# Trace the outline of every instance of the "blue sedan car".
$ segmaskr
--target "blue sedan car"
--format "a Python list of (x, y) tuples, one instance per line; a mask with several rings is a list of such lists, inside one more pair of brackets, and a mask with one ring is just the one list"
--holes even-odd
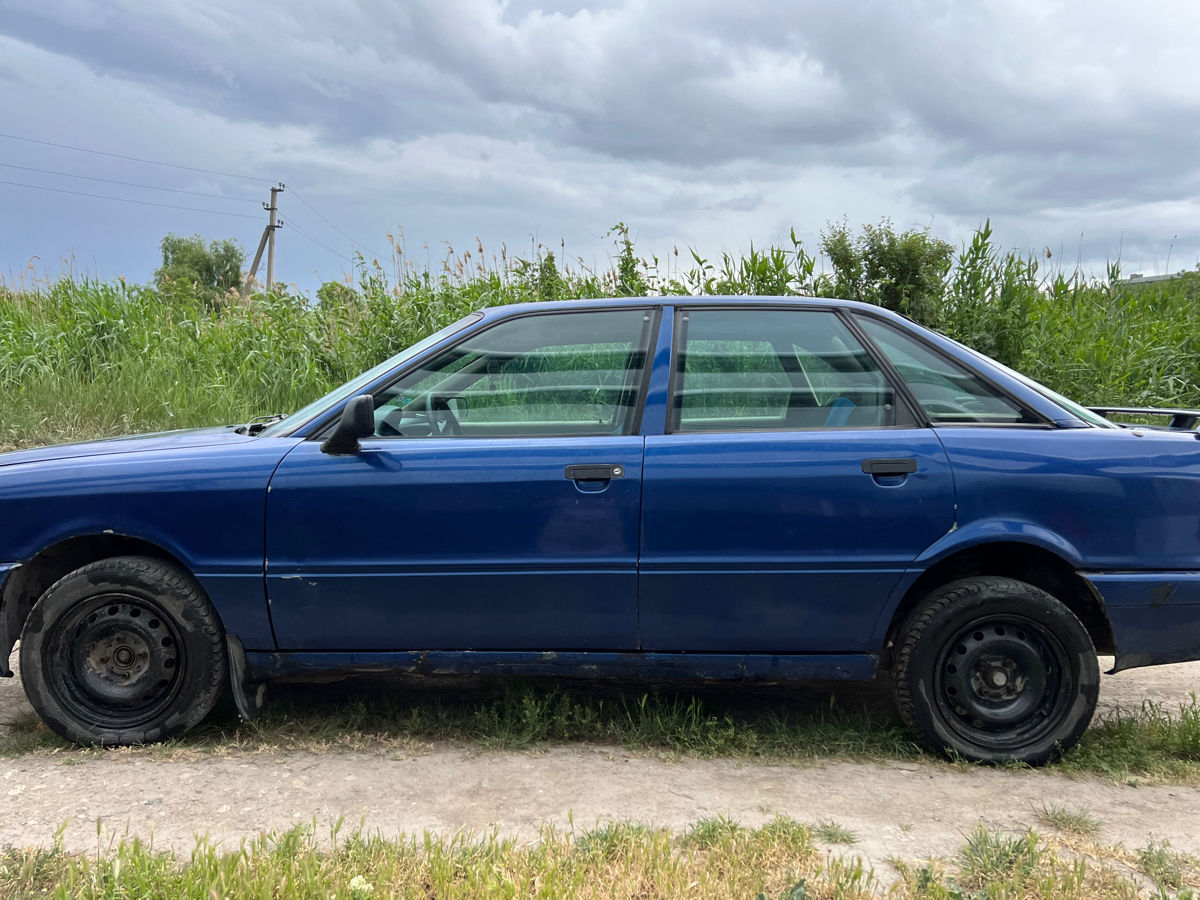
[(0, 666), (20, 638), (20, 669), (30, 701), (49, 726), (70, 741), (103, 745), (157, 741), (197, 725), (228, 685), (243, 715), (256, 713), (270, 679), (376, 670), (750, 680), (890, 678), (899, 712), (929, 747), (981, 761), (1045, 762), (1072, 745), (1091, 721), (1099, 684), (1097, 653), (1116, 655), (1115, 670), (1200, 658), (1200, 451), (1195, 414), (1178, 410), (1172, 428), (1123, 427), (956, 343), (878, 308), (844, 301), (758, 298), (636, 298), (507, 306), (471, 314), (282, 421), (33, 449), (0, 455)]

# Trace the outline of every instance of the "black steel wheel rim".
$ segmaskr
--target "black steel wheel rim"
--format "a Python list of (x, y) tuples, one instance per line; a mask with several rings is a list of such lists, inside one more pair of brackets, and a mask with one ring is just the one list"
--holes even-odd
[(978, 619), (960, 630), (942, 647), (935, 670), (934, 695), (943, 719), (956, 734), (974, 744), (992, 750), (1013, 750), (1038, 742), (1055, 731), (1069, 707), (1074, 679), (1065, 648), (1050, 630), (1030, 618), (1010, 615), (997, 615)]
[(178, 696), (186, 674), (180, 636), (173, 620), (152, 600), (125, 592), (109, 592), (91, 597), (74, 607), (50, 628), (46, 645), (49, 686), (59, 704), (71, 715), (95, 727), (109, 729), (139, 728), (159, 717)]

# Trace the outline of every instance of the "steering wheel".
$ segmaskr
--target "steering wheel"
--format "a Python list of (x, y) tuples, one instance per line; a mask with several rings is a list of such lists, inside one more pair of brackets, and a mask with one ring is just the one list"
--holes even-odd
[(442, 396), (436, 396), (431, 392), (426, 394), (425, 401), (425, 411), (427, 419), (434, 434), (438, 436), (461, 437), (463, 433), (461, 426), (450, 407), (446, 398)]

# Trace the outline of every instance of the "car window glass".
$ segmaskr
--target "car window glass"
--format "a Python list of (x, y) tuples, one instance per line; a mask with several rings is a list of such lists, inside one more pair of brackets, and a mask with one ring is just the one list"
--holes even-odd
[(370, 369), (287, 417), (263, 430), (261, 436), (287, 434), (330, 407), (357, 394), (365, 387), (386, 374), (389, 370), (399, 367), (406, 359), (411, 358), (479, 320), (483, 315), (478, 312), (473, 312), (430, 335), (396, 355)]
[(631, 432), (645, 364), (651, 317), (645, 309), (553, 313), (529, 316), (505, 322), (474, 335), (422, 364), (376, 395), (376, 436), (405, 438), (612, 435)]
[(1107, 429), (1121, 429), (1121, 425), (1106, 418), (1019, 372), (993, 359), (984, 356), (974, 349), (955, 341), (956, 345), (969, 354), (981, 357), (990, 364), (1070, 413), (1095, 427)]
[(1037, 422), (1035, 418), (1017, 403), (1001, 395), (978, 376), (894, 327), (873, 317), (861, 316), (857, 318), (863, 328), (897, 369), (934, 424), (1021, 424)]
[(780, 429), (867, 427), (890, 425), (895, 423), (895, 396), (883, 373), (842, 321), (831, 311), (782, 309), (698, 309), (681, 314), (682, 346), (677, 358), (673, 409), (677, 431), (775, 430)]

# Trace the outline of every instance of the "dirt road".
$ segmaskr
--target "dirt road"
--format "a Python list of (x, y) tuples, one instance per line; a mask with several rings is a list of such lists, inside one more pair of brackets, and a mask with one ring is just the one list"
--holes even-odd
[[(1091, 778), (913, 762), (800, 765), (731, 760), (663, 760), (609, 747), (557, 747), (541, 752), (481, 752), (435, 744), (411, 752), (233, 754), (192, 759), (161, 759), (145, 752), (25, 756), (0, 762), (5, 814), (0, 825), (0, 844), (49, 844), (61, 825), (68, 849), (95, 850), (99, 819), (102, 845), (126, 835), (139, 835), (161, 848), (189, 849), (199, 833), (230, 847), (262, 831), (315, 821), (322, 831), (338, 818), (389, 835), (428, 829), (439, 832), (496, 827), (504, 834), (532, 838), (543, 823), (585, 830), (612, 818), (681, 829), (701, 817), (722, 815), (751, 826), (783, 813), (804, 822), (831, 819), (857, 833), (858, 844), (834, 851), (861, 854), (885, 874), (887, 856), (915, 859), (954, 853), (979, 820), (1006, 829), (1036, 824), (1036, 811), (1049, 804), (1086, 810), (1104, 823), (1100, 840), (1136, 848), (1151, 840), (1168, 838), (1176, 849), (1200, 854), (1200, 787), (1118, 785)], [(1200, 681), (1200, 662), (1104, 676), (1101, 705), (1139, 705), (1143, 698), (1174, 704), (1186, 700)], [(16, 678), (0, 682), (0, 722), (28, 708)]]

